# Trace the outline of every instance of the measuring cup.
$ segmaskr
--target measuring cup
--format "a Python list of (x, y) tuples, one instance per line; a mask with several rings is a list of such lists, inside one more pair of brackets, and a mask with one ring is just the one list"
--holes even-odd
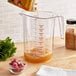
[(54, 15), (50, 12), (46, 11), (40, 11), (36, 12), (32, 12), (24, 13), (19, 13), (22, 15), (23, 19), (23, 34), (24, 38), (23, 36), (24, 42), (24, 59), (27, 61), (35, 63), (42, 62), (48, 60), (52, 57), (53, 43), (53, 41), (54, 37), (53, 39), (54, 33), (54, 17), (51, 15)]

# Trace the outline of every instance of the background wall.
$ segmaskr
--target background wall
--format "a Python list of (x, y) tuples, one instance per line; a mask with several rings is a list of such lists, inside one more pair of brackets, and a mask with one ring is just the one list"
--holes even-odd
[(12, 5), (6, 2), (8, 1), (5, 0), (0, 0), (0, 39), (7, 38), (5, 37), (10, 36), (13, 40), (18, 42), (21, 41), (22, 41), (22, 20), (20, 15), (19, 14), (19, 13), (21, 10), (15, 6)]
[[(22, 18), (19, 14), (22, 10), (19, 8), (8, 3), (7, 4), (7, 0), (0, 0), (0, 39), (7, 38), (5, 37), (10, 36), (15, 42), (19, 42), (23, 41), (23, 33), (22, 30), (23, 32), (22, 25)], [(75, 5), (76, 1), (76, 0), (38, 0), (38, 6), (39, 10), (45, 10), (49, 11), (47, 10), (55, 12), (56, 14), (64, 16), (65, 20), (69, 18), (76, 18), (76, 3)], [(56, 31), (57, 33), (55, 34), (59, 36), (59, 31), (58, 26), (57, 24)]]

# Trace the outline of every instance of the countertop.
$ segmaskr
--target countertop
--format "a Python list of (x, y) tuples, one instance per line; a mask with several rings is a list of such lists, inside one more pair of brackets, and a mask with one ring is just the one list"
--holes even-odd
[[(54, 45), (55, 43), (53, 51), (53, 55), (52, 59), (49, 60), (45, 62), (41, 63), (35, 63), (37, 64), (33, 63), (30, 63), (25, 61), (27, 63), (27, 67), (26, 65), (24, 72), (18, 75), (13, 75), (16, 76), (35, 76), (36, 72), (37, 72), (41, 65), (45, 65), (49, 66), (62, 68), (65, 69), (71, 69), (76, 70), (76, 51), (74, 50), (70, 50), (65, 48), (65, 46), (64, 39), (62, 39), (56, 38), (54, 41)], [(16, 54), (12, 57), (5, 61), (0, 62), (0, 76), (14, 76), (9, 72), (9, 68), (8, 63), (9, 63), (11, 59), (15, 58), (20, 59), (24, 61), (24, 60), (23, 59), (23, 52), (24, 54), (23, 47), (23, 43), (16, 43), (17, 49), (18, 47)]]

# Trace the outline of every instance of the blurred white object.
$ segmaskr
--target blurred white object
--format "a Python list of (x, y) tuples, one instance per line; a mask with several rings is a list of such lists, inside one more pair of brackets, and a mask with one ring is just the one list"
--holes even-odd
[(45, 66), (43, 64), (43, 67), (42, 65), (36, 75), (37, 76), (67, 76), (67, 72), (62, 69), (53, 67)]
[(50, 67), (48, 66), (42, 65), (39, 70), (36, 74), (36, 76), (76, 76), (76, 70), (63, 69), (54, 67)]

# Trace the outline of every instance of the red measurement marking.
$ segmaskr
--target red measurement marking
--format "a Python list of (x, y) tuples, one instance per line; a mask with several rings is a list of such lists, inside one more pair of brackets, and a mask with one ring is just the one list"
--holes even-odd
[(38, 33), (41, 35), (43, 35), (43, 33)]
[(44, 29), (39, 29), (40, 32), (43, 32)]
[(40, 34), (41, 37), (43, 37), (43, 34)]
[(37, 3), (34, 3), (34, 5), (37, 5)]
[(41, 50), (39, 50), (38, 53), (42, 55), (43, 51)]
[(38, 26), (42, 26), (44, 25), (40, 25)]
[(41, 29), (43, 26), (43, 25), (39, 25)]
[(38, 42), (42, 44), (43, 42), (42, 41)]
[(43, 37), (39, 37), (40, 40), (43, 40)]
[(39, 49), (42, 49), (44, 47), (40, 46)]
[(39, 53), (42, 54), (44, 52), (41, 50), (39, 50)]

